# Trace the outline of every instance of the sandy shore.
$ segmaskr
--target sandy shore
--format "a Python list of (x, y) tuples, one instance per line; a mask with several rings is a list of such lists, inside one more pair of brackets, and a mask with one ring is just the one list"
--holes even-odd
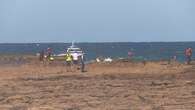
[(87, 72), (83, 73), (75, 69), (75, 72), (66, 72), (66, 67), (62, 65), (53, 64), (45, 66), (37, 61), (25, 64), (15, 65), (4, 65), (0, 66), (0, 110), (195, 110), (195, 65), (186, 65), (175, 62), (169, 64), (166, 62), (148, 62), (144, 65), (143, 63), (121, 62), (116, 62), (109, 64), (103, 63), (99, 64), (95, 63), (87, 65)]

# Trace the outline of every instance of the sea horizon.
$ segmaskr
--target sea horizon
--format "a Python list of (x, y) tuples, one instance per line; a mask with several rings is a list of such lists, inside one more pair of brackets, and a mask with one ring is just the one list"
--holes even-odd
[(92, 41), (86, 42), (84, 42), (80, 41), (82, 42), (73, 41), (71, 42), (0, 42), (0, 44), (40, 44), (38, 43), (43, 44), (54, 43), (54, 44), (58, 43), (62, 44), (60, 43), (67, 43), (68, 44), (73, 42), (76, 43), (195, 43), (195, 41), (100, 41), (94, 42), (96, 41), (92, 42), (94, 41), (90, 42)]

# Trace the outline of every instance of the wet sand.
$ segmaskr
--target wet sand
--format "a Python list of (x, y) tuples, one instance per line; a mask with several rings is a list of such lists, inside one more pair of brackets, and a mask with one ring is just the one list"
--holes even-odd
[(177, 63), (168, 64), (167, 62), (147, 62), (146, 65), (141, 63), (121, 62), (117, 62), (109, 64), (104, 63), (100, 64), (95, 63), (87, 65), (87, 72), (83, 73), (79, 71), (70, 72), (66, 72), (66, 68), (62, 65), (49, 65), (45, 66), (37, 62), (27, 64), (23, 64), (18, 66), (8, 65), (0, 67), (0, 110), (195, 110), (195, 65), (185, 65)]

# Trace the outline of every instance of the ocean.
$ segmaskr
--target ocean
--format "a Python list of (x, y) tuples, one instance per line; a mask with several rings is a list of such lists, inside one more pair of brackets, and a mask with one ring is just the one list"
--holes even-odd
[[(133, 52), (134, 55), (133, 55), (135, 59), (154, 60), (160, 60), (165, 59), (165, 60), (173, 58), (173, 56), (177, 56), (177, 60), (182, 62), (186, 60), (185, 59), (184, 52), (185, 48), (190, 47), (195, 51), (195, 42), (142, 42), (138, 43), (132, 42), (118, 42), (120, 43), (114, 42), (116, 43), (76, 43), (75, 45), (83, 49), (86, 54), (87, 61), (88, 60), (92, 60), (96, 58), (101, 56), (101, 57), (122, 58), (126, 58), (128, 57), (128, 53), (129, 51)], [(16, 43), (18, 44), (13, 43), (10, 43), (6, 44), (0, 44), (0, 54), (5, 54), (3, 55), (10, 54), (28, 54), (35, 55), (41, 51), (41, 50), (46, 49), (49, 47), (52, 48), (54, 54), (57, 54), (65, 52), (67, 48), (72, 44), (70, 43)], [(195, 57), (194, 53), (193, 55), (193, 59)]]

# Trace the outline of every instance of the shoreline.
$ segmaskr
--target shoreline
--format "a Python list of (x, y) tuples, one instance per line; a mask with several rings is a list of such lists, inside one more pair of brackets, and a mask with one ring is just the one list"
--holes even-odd
[[(86, 72), (82, 73), (84, 74), (99, 75), (104, 74), (102, 75), (109, 74), (113, 75), (118, 74), (144, 74), (151, 74), (155, 75), (158, 74), (162, 75), (169, 74), (175, 73), (174, 74), (183, 72), (187, 69), (191, 68), (193, 66), (191, 65), (186, 65), (182, 63), (175, 61), (145, 61), (141, 61), (119, 60), (115, 60), (112, 62), (103, 62), (97, 63), (96, 61), (86, 64), (86, 69), (85, 67)], [(53, 72), (53, 74), (58, 74), (56, 73), (65, 74), (72, 74), (76, 73), (77, 74), (81, 74), (80, 70), (77, 70), (75, 66), (72, 67), (73, 72), (66, 72), (66, 68), (65, 61), (53, 61), (49, 63), (46, 63), (40, 62), (37, 56), (31, 56), (27, 55), (29, 56), (22, 56), (18, 57), (14, 56), (15, 57), (9, 56), (5, 56), (8, 58), (2, 57), (1, 56), (0, 63), (0, 76), (5, 75), (10, 76), (5, 73), (13, 74), (15, 76), (19, 75), (17, 76), (27, 75), (29, 74), (33, 75), (33, 73), (39, 74), (43, 74), (48, 75)]]

